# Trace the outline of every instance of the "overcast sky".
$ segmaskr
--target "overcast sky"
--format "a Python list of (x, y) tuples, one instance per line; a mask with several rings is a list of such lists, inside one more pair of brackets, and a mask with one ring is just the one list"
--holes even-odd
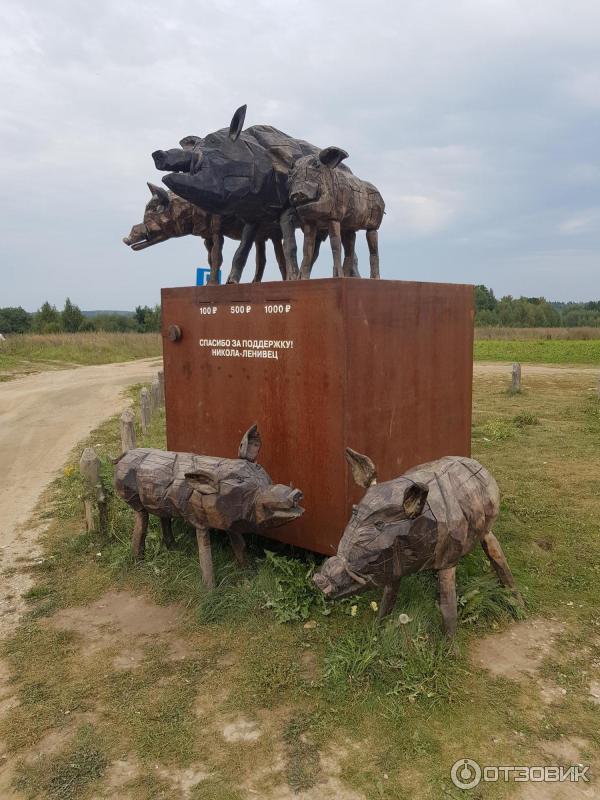
[[(186, 236), (134, 254), (120, 240), (141, 217), (148, 195), (146, 180), (161, 182), (149, 153), (176, 145), (185, 134), (205, 134), (228, 124), (235, 107), (248, 103), (247, 124), (270, 124), (320, 146), (338, 145), (349, 151), (348, 167), (378, 185), (388, 210), (380, 231), (382, 278), (482, 283), (503, 294), (582, 300), (600, 298), (600, 2), (596, 0), (434, 0), (291, 2), (270, 0), (197, 2), (108, 0), (92, 4), (75, 0), (4, 0), (0, 12), (0, 135), (2, 144), (0, 306), (21, 305), (33, 311), (46, 299), (61, 306), (66, 295), (83, 308), (125, 309), (158, 302), (160, 286), (192, 285), (196, 267), (207, 264), (202, 240)], [(326, 245), (313, 274), (330, 276), (331, 251)], [(359, 234), (361, 272), (369, 274), (363, 235)], [(278, 277), (271, 249), (265, 278)], [(243, 280), (250, 280), (254, 266), (249, 263)]]

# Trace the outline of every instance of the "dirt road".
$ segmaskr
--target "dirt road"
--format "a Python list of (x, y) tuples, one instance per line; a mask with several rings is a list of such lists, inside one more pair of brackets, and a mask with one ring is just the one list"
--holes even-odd
[[(0, 462), (2, 466), (0, 488), (0, 566), (5, 574), (19, 561), (36, 558), (35, 537), (30, 531), (22, 535), (21, 529), (31, 514), (41, 493), (66, 460), (71, 449), (103, 420), (128, 405), (121, 391), (129, 385), (152, 378), (160, 367), (161, 359), (152, 358), (137, 361), (45, 372), (0, 384)], [(0, 600), (0, 634), (13, 622), (20, 604), (19, 595), (26, 586), (24, 574), (20, 570), (9, 580), (5, 577)], [(22, 582), (8, 587), (13, 580)]]

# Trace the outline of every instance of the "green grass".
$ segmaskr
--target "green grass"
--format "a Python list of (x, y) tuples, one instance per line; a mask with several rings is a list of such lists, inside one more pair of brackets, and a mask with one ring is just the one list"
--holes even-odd
[(476, 361), (503, 361), (527, 363), (567, 364), (575, 364), (596, 365), (600, 364), (600, 339), (578, 340), (540, 339), (518, 340), (510, 341), (506, 340), (477, 340), (474, 344), (474, 357)]
[(11, 336), (4, 342), (0, 344), (0, 380), (9, 378), (11, 373), (24, 373), (72, 365), (92, 365), (119, 362), (162, 355), (162, 350), (160, 333), (121, 333), (91, 332), (68, 334), (32, 334)]
[[(434, 575), (426, 573), (403, 579), (393, 617), (382, 627), (374, 624), (379, 592), (326, 604), (309, 582), (317, 561), (269, 540), (250, 538), (250, 568), (240, 571), (223, 536), (212, 535), (218, 588), (207, 593), (200, 580), (194, 538), (184, 524), (176, 524), (177, 550), (168, 553), (161, 547), (157, 522), (151, 522), (145, 563), (135, 566), (129, 553), (132, 511), (112, 495), (110, 458), (120, 451), (117, 419), (106, 421), (89, 439), (101, 457), (109, 507), (110, 537), (83, 534), (77, 449), (42, 507), (51, 524), (45, 543), (45, 560), (35, 568), (35, 586), (27, 592), (29, 614), (3, 649), (21, 705), (7, 713), (0, 730), (12, 758), (22, 763), (16, 779), (30, 797), (53, 798), (73, 782), (80, 796), (99, 791), (107, 764), (130, 753), (146, 770), (127, 786), (128, 796), (140, 800), (179, 796), (170, 784), (149, 773), (156, 763), (181, 768), (200, 762), (212, 775), (189, 795), (193, 798), (240, 800), (251, 787), (266, 798), (282, 796), (281, 781), (292, 791), (318, 790), (331, 773), (370, 800), (455, 798), (449, 783), (449, 767), (461, 756), (471, 756), (483, 763), (545, 763), (542, 740), (574, 735), (587, 739), (591, 757), (600, 745), (596, 709), (586, 701), (588, 676), (596, 674), (599, 660), (597, 594), (600, 550), (596, 524), (600, 510), (600, 404), (586, 376), (564, 373), (560, 376), (531, 376), (525, 393), (508, 395), (503, 377), (488, 375), (475, 379), (473, 452), (497, 477), (503, 498), (496, 530), (526, 602), (526, 614), (555, 616), (567, 625), (564, 636), (544, 664), (541, 675), (569, 689), (563, 700), (548, 708), (539, 706), (539, 686), (529, 677), (522, 684), (492, 677), (469, 660), (469, 650), (481, 636), (501, 630), (525, 613), (497, 583), (481, 549), (461, 560), (457, 573), (460, 622), (455, 653), (442, 635)], [(169, 661), (164, 645), (146, 642), (142, 661), (135, 669), (113, 670), (110, 647), (87, 655), (81, 635), (56, 630), (47, 624), (57, 609), (89, 603), (113, 588), (146, 593), (158, 603), (178, 602), (187, 613), (177, 636), (187, 643), (190, 655), (181, 661)], [(94, 716), (84, 732), (77, 726), (59, 752), (40, 764), (25, 757), (50, 731), (63, 730), (76, 713)], [(261, 738), (249, 743), (228, 743), (220, 734), (224, 724), (240, 715), (261, 725)], [(140, 445), (164, 445), (164, 418), (158, 414)], [(508, 786), (486, 787), (485, 800), (510, 796)]]
[(84, 797), (88, 786), (102, 776), (107, 766), (107, 761), (102, 745), (92, 726), (86, 725), (79, 728), (69, 748), (56, 757), (47, 757), (43, 755), (31, 765), (20, 764), (15, 787), (31, 798), (45, 796), (54, 800), (79, 800)]
[(600, 327), (546, 327), (530, 328), (495, 326), (475, 326), (475, 339), (480, 340), (579, 340), (600, 339)]

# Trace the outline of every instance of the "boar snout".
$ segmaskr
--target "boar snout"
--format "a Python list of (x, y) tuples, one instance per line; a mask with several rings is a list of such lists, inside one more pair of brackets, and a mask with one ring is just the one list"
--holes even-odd
[(313, 576), (313, 581), (316, 586), (326, 597), (330, 597), (333, 593), (334, 587), (330, 580), (323, 575), (318, 573)]
[(122, 241), (128, 246), (134, 247), (141, 242), (145, 242), (148, 238), (148, 232), (146, 226), (142, 223), (133, 226), (128, 236), (124, 237)]
[(293, 205), (300, 205), (311, 202), (318, 199), (319, 193), (318, 187), (315, 183), (309, 182), (303, 182), (302, 184), (293, 188), (290, 197), (290, 199)]
[(157, 169), (162, 170), (166, 169), (167, 155), (165, 151), (161, 150), (156, 150), (151, 155)]
[(336, 555), (327, 559), (322, 565), (320, 571), (313, 576), (314, 584), (330, 599), (341, 598), (358, 593), (367, 588), (372, 584), (371, 578), (360, 575), (351, 568), (345, 558)]
[(152, 155), (156, 168), (161, 171), (182, 172), (189, 172), (192, 162), (192, 152), (188, 150), (184, 150), (179, 148), (175, 148), (167, 151), (161, 150), (154, 151)]
[(297, 518), (304, 514), (304, 509), (299, 505), (303, 497), (303, 493), (298, 489), (283, 485), (277, 484), (268, 487), (257, 494), (255, 511), (258, 525), (278, 525)]

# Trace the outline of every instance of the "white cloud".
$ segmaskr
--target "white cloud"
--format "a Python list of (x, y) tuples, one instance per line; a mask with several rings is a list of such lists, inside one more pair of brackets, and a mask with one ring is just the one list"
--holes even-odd
[(559, 225), (559, 232), (564, 235), (574, 236), (588, 234), (594, 232), (600, 232), (600, 207), (585, 210), (570, 216), (563, 220)]

